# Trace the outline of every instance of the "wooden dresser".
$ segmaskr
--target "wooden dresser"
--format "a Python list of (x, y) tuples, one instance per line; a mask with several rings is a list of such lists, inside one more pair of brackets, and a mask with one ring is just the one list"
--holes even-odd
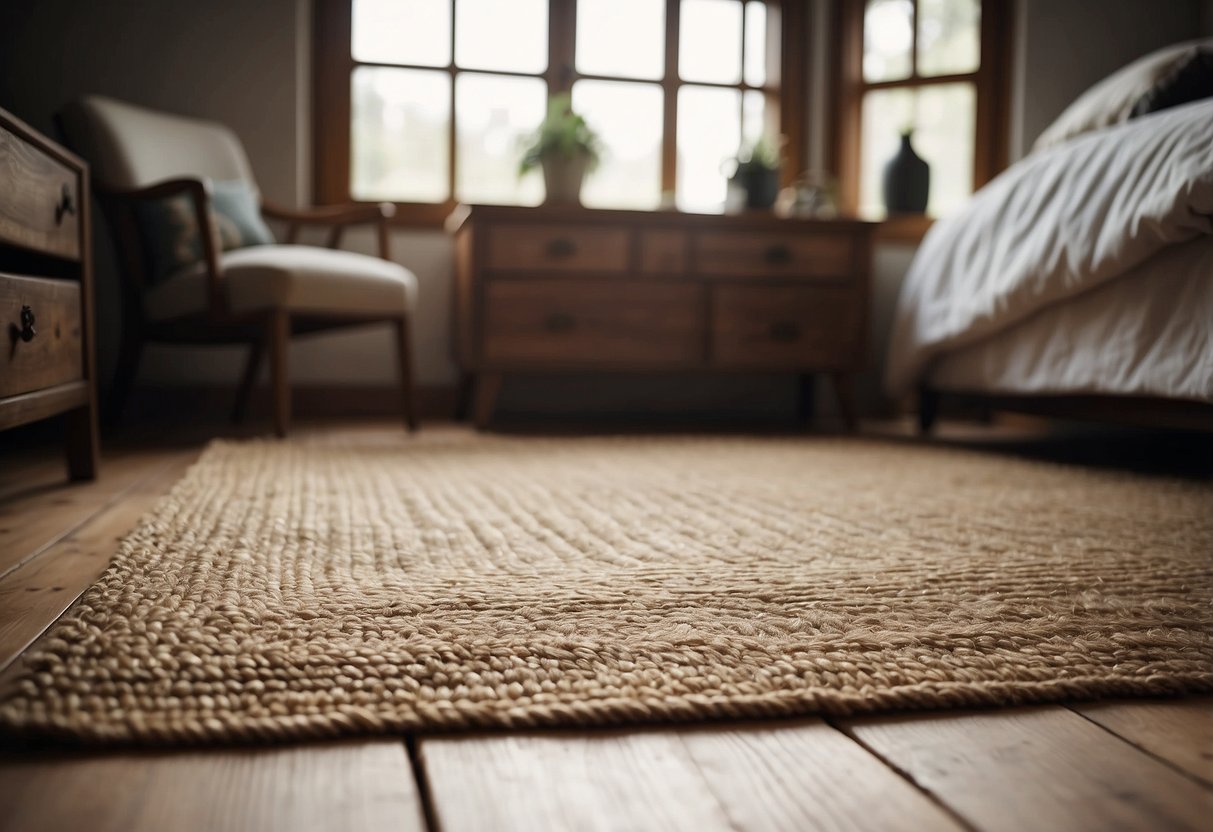
[(457, 360), (473, 386), (472, 415), (478, 427), (489, 423), (505, 374), (553, 371), (785, 371), (806, 377), (817, 372), (830, 373), (847, 424), (854, 424), (850, 375), (861, 367), (865, 355), (873, 224), (859, 221), (780, 220), (768, 214), (728, 216), (557, 208), (461, 206), (446, 223), (455, 238), (455, 324)]
[(67, 465), (72, 479), (92, 479), (97, 475), (98, 449), (92, 316), (93, 309), (88, 174), (86, 163), (0, 109), (0, 327), (4, 328), (0, 350), (0, 430), (65, 413)]

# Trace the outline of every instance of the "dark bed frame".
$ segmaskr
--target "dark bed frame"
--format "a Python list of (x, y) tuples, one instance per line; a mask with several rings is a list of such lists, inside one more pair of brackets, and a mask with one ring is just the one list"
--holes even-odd
[(1100, 422), (1127, 426), (1191, 430), (1213, 432), (1213, 404), (1198, 401), (1147, 396), (1082, 394), (1032, 395), (1015, 395), (968, 392), (943, 391), (923, 386), (919, 388), (918, 420), (920, 431), (925, 434), (931, 431), (942, 410), (975, 412), (1008, 411), (1068, 420)]

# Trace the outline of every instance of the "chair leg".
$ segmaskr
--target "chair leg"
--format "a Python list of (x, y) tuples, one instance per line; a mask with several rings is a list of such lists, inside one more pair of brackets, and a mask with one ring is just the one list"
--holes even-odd
[(396, 321), (395, 327), (396, 333), (403, 417), (408, 431), (416, 431), (418, 427), (414, 392), (410, 323), (410, 318), (406, 315)]
[(255, 341), (250, 344), (245, 367), (237, 392), (231, 417), (231, 421), (235, 424), (241, 424), (246, 414), (250, 398), (255, 385), (264, 352), (264, 341)]
[(271, 383), (273, 395), (274, 425), (276, 434), (280, 437), (285, 437), (288, 431), (290, 418), (290, 393), (287, 369), (290, 338), (290, 319), (288, 311), (279, 309), (271, 312), (266, 322), (266, 343), (269, 351)]
[(103, 420), (109, 425), (117, 424), (127, 403), (138, 369), (144, 345), (142, 336), (135, 326), (124, 327), (120, 343), (115, 374), (110, 387)]

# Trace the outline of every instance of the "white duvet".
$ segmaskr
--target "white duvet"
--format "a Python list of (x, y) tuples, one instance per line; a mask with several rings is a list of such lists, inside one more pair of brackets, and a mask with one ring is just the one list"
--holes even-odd
[[(1150, 291), (1150, 261), (1167, 261), (1164, 249), (1213, 233), (1213, 99), (1168, 110), (1095, 132), (1021, 160), (976, 194), (960, 214), (936, 223), (924, 241), (902, 285), (886, 368), (886, 387), (895, 397), (906, 393), (949, 356), (953, 365), (962, 351), (1015, 329), (1024, 333), (1041, 329), (1028, 320), (1035, 315), (1064, 322), (1067, 316), (1044, 312), (1121, 277), (1139, 283), (1134, 292)], [(1162, 366), (1187, 366), (1187, 388), (1196, 387), (1195, 397), (1213, 399), (1208, 370), (1210, 355), (1169, 356)], [(1204, 333), (1187, 333), (1186, 343), (1208, 346), (1213, 321), (1203, 320)], [(1174, 292), (1173, 281), (1156, 280), (1159, 291)], [(1083, 353), (1075, 349), (1070, 361), (1083, 362)], [(1154, 380), (1154, 386), (1169, 390), (1167, 380)], [(1192, 378), (1193, 366), (1207, 373)], [(1052, 364), (1058, 363), (1055, 337)], [(1035, 388), (1049, 387), (1036, 377)], [(1213, 281), (1213, 275), (1205, 272), (1202, 280)]]

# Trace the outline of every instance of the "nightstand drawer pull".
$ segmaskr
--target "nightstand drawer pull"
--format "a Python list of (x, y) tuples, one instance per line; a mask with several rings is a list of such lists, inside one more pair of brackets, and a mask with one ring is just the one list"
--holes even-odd
[(555, 313), (548, 315), (544, 322), (544, 329), (550, 333), (557, 334), (570, 332), (575, 328), (576, 322), (574, 317), (567, 313)]
[(20, 329), (17, 336), (24, 342), (28, 343), (34, 338), (37, 333), (34, 327), (36, 320), (33, 310), (30, 306), (22, 306), (20, 313)]
[(801, 332), (800, 326), (796, 322), (790, 321), (778, 321), (771, 324), (769, 331), (771, 340), (780, 343), (789, 343), (798, 340)]
[(64, 215), (68, 214), (75, 215), (76, 211), (74, 204), (70, 187), (65, 183), (62, 187), (60, 199), (54, 210), (55, 212), (55, 222), (57, 226), (62, 224)]
[(576, 244), (571, 240), (564, 238), (558, 238), (553, 240), (546, 246), (546, 252), (549, 257), (556, 258), (562, 258), (569, 257), (576, 253)]
[(765, 262), (778, 265), (791, 263), (793, 259), (792, 251), (785, 245), (778, 244), (767, 247), (762, 255)]

